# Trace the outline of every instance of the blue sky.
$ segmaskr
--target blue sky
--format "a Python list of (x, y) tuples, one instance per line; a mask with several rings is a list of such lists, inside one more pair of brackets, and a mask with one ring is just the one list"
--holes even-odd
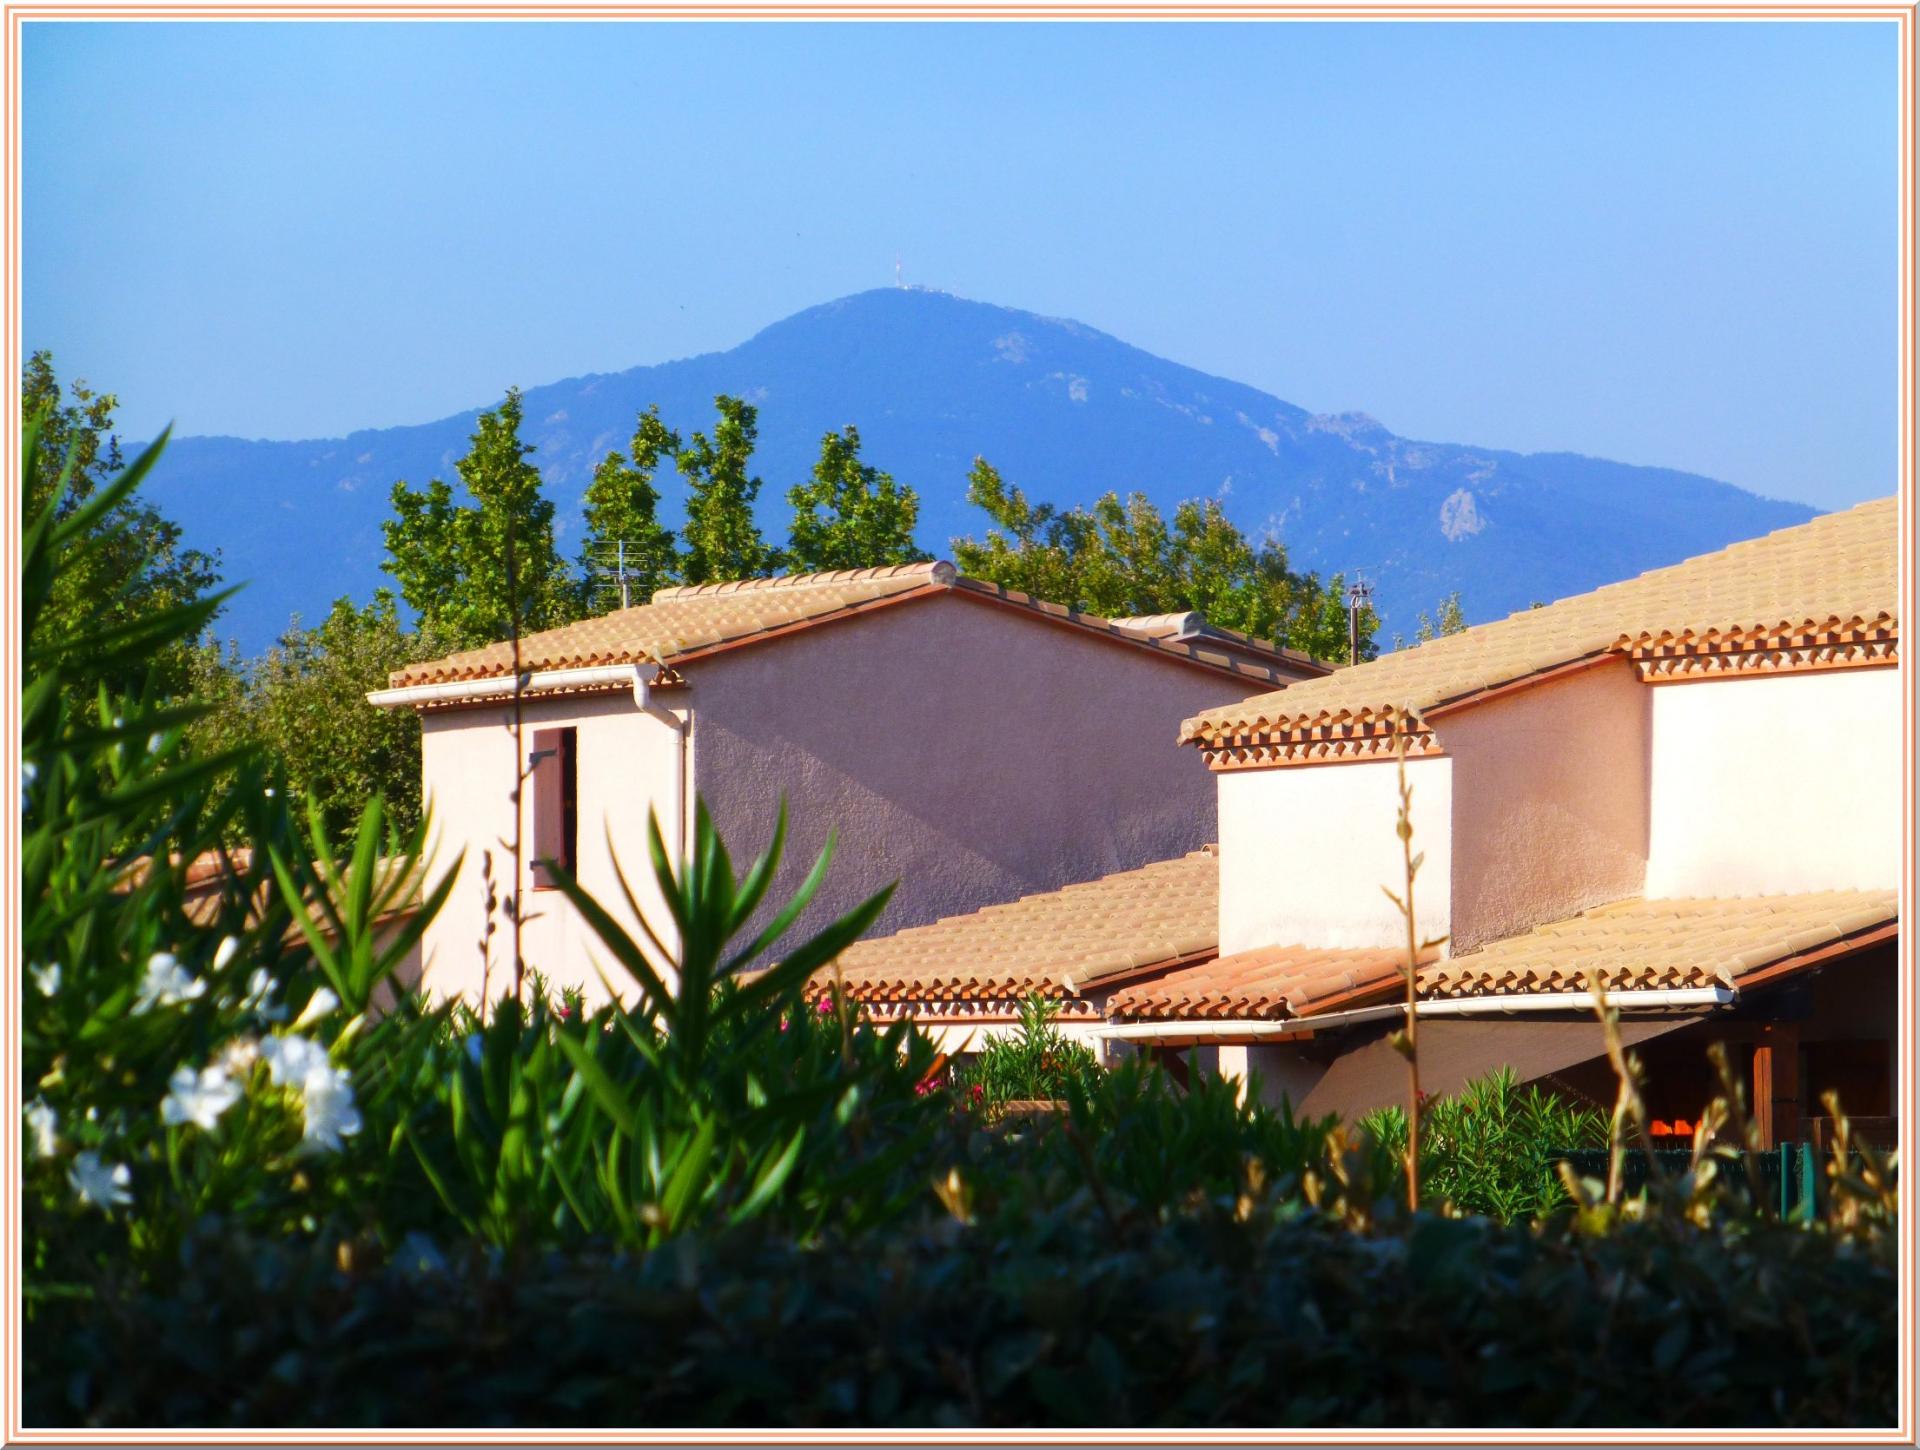
[(436, 418), (522, 386), (729, 347), (800, 307), (892, 281), (896, 255), (908, 281), (1085, 322), (1175, 360), (1262, 387), (1312, 410), (1366, 409), (1402, 435), (1524, 449), (1564, 449), (1701, 471), (1765, 493), (1835, 507), (1896, 486), (1897, 43), (1892, 25), (1822, 24), (653, 25), (28, 24), (24, 43), (24, 336), (60, 367), (120, 393), (127, 430), (303, 438)]

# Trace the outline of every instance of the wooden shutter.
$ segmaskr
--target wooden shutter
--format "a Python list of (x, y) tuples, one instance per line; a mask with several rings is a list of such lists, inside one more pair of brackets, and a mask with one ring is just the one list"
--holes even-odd
[(570, 773), (566, 768), (574, 731), (570, 728), (535, 729), (532, 736), (531, 770), (527, 783), (532, 799), (532, 880), (536, 888), (552, 887), (555, 883), (545, 863), (551, 859), (570, 867), (570, 854), (566, 848), (566, 826), (565, 777)]

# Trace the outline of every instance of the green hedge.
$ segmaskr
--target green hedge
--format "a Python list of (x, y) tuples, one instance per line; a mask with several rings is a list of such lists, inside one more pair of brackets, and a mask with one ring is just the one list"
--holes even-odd
[(1169, 1220), (1108, 1223), (1086, 1201), (965, 1227), (932, 1217), (881, 1235), (807, 1250), (761, 1235), (686, 1239), (632, 1260), (586, 1253), (501, 1265), (478, 1250), (446, 1261), (425, 1246), (373, 1272), (341, 1270), (338, 1250), (235, 1240), (211, 1226), (179, 1291), (46, 1316), (30, 1335), (27, 1410), (29, 1425), (436, 1426), (1629, 1426), (1868, 1426), (1894, 1423), (1897, 1359), (1894, 1257), (1769, 1224), (1717, 1233), (1670, 1220), (1621, 1224), (1603, 1236), (1425, 1216), (1404, 1229), (1359, 1234), (1314, 1215), (1283, 1212), (1245, 1220), (1224, 1200)]

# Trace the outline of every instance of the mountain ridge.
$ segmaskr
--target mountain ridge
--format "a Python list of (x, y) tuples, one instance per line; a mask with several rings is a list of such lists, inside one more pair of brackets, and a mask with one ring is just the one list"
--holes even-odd
[[(577, 552), (579, 500), (600, 456), (627, 445), (637, 413), (652, 402), (681, 434), (712, 427), (714, 393), (735, 393), (760, 406), (760, 521), (771, 537), (785, 536), (788, 488), (806, 478), (823, 432), (857, 424), (865, 458), (920, 491), (922, 546), (941, 556), (954, 535), (981, 533), (988, 520), (964, 502), (966, 469), (982, 454), (1031, 497), (1065, 506), (1139, 488), (1164, 509), (1187, 497), (1215, 497), (1244, 530), (1278, 532), (1296, 566), (1325, 574), (1360, 569), (1375, 583), (1384, 643), (1456, 588), (1472, 621), (1496, 617), (1812, 517), (1816, 510), (1691, 473), (1564, 452), (1536, 453), (1403, 438), (1360, 409), (1320, 415), (1252, 387), (1156, 356), (1085, 324), (918, 288), (884, 288), (823, 302), (771, 323), (734, 348), (526, 387), (524, 432), (554, 500), (563, 553)], [(176, 438), (148, 486), (196, 547), (220, 546), (228, 579), (251, 580), (219, 625), (250, 651), (272, 641), (295, 610), (314, 620), (342, 593), (362, 600), (383, 581), (381, 528), (394, 480), (448, 479), (481, 407), (433, 420), (318, 439), (266, 440), (209, 435)], [(684, 494), (677, 474), (661, 469), (662, 521), (678, 525)]]

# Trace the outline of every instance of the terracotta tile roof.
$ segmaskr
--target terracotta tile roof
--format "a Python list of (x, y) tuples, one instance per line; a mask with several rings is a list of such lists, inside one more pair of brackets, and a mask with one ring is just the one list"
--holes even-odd
[(1180, 739), (1211, 749), (1311, 734), (1376, 731), (1399, 708), (1419, 713), (1590, 656), (1689, 635), (1699, 638), (1739, 631), (1757, 642), (1897, 630), (1898, 501), (1889, 497), (1814, 519), (1808, 523), (1388, 655), (1279, 692), (1228, 704), (1183, 722)]
[(1898, 920), (1896, 893), (1889, 891), (1842, 891), (1733, 898), (1631, 899), (1603, 906), (1436, 964), (1420, 973), (1420, 994), (1427, 998), (1584, 991), (1589, 970), (1599, 970), (1609, 990), (1738, 986), (1744, 977), (1773, 964)]
[[(1142, 648), (1205, 666), (1258, 685), (1278, 685), (1325, 668), (1303, 655), (1221, 632), (1242, 657), (1230, 657), (1198, 636), (1191, 640), (1146, 634), (1000, 586), (959, 576), (950, 562), (936, 562), (746, 580), (658, 590), (650, 603), (526, 636), (519, 645), (522, 670), (561, 670), (607, 665), (672, 663), (727, 646), (773, 638), (792, 629), (822, 623), (887, 603), (952, 591), (1014, 607)], [(504, 677), (512, 672), (512, 648), (506, 641), (405, 667), (390, 674), (391, 687)]]
[(1109, 1017), (1140, 1019), (1251, 1019), (1299, 1017), (1387, 994), (1396, 987), (1404, 992), (1401, 954), (1389, 949), (1329, 949), (1287, 945), (1253, 949), (1174, 970), (1148, 982), (1120, 987), (1106, 1002)]
[[(659, 590), (651, 603), (529, 635), (521, 640), (522, 669), (551, 670), (622, 664), (666, 662), (694, 651), (837, 616), (863, 605), (919, 590), (950, 585), (954, 577), (951, 564), (929, 563)], [(393, 671), (389, 679), (393, 686), (496, 677), (512, 672), (512, 649), (507, 642), (496, 643)]]
[[(849, 993), (859, 1000), (1008, 999), (1036, 992), (1055, 997), (1114, 975), (1215, 951), (1218, 939), (1218, 862), (1211, 848), (1165, 861), (854, 944), (838, 962)], [(830, 969), (815, 976), (816, 984), (832, 980)]]

